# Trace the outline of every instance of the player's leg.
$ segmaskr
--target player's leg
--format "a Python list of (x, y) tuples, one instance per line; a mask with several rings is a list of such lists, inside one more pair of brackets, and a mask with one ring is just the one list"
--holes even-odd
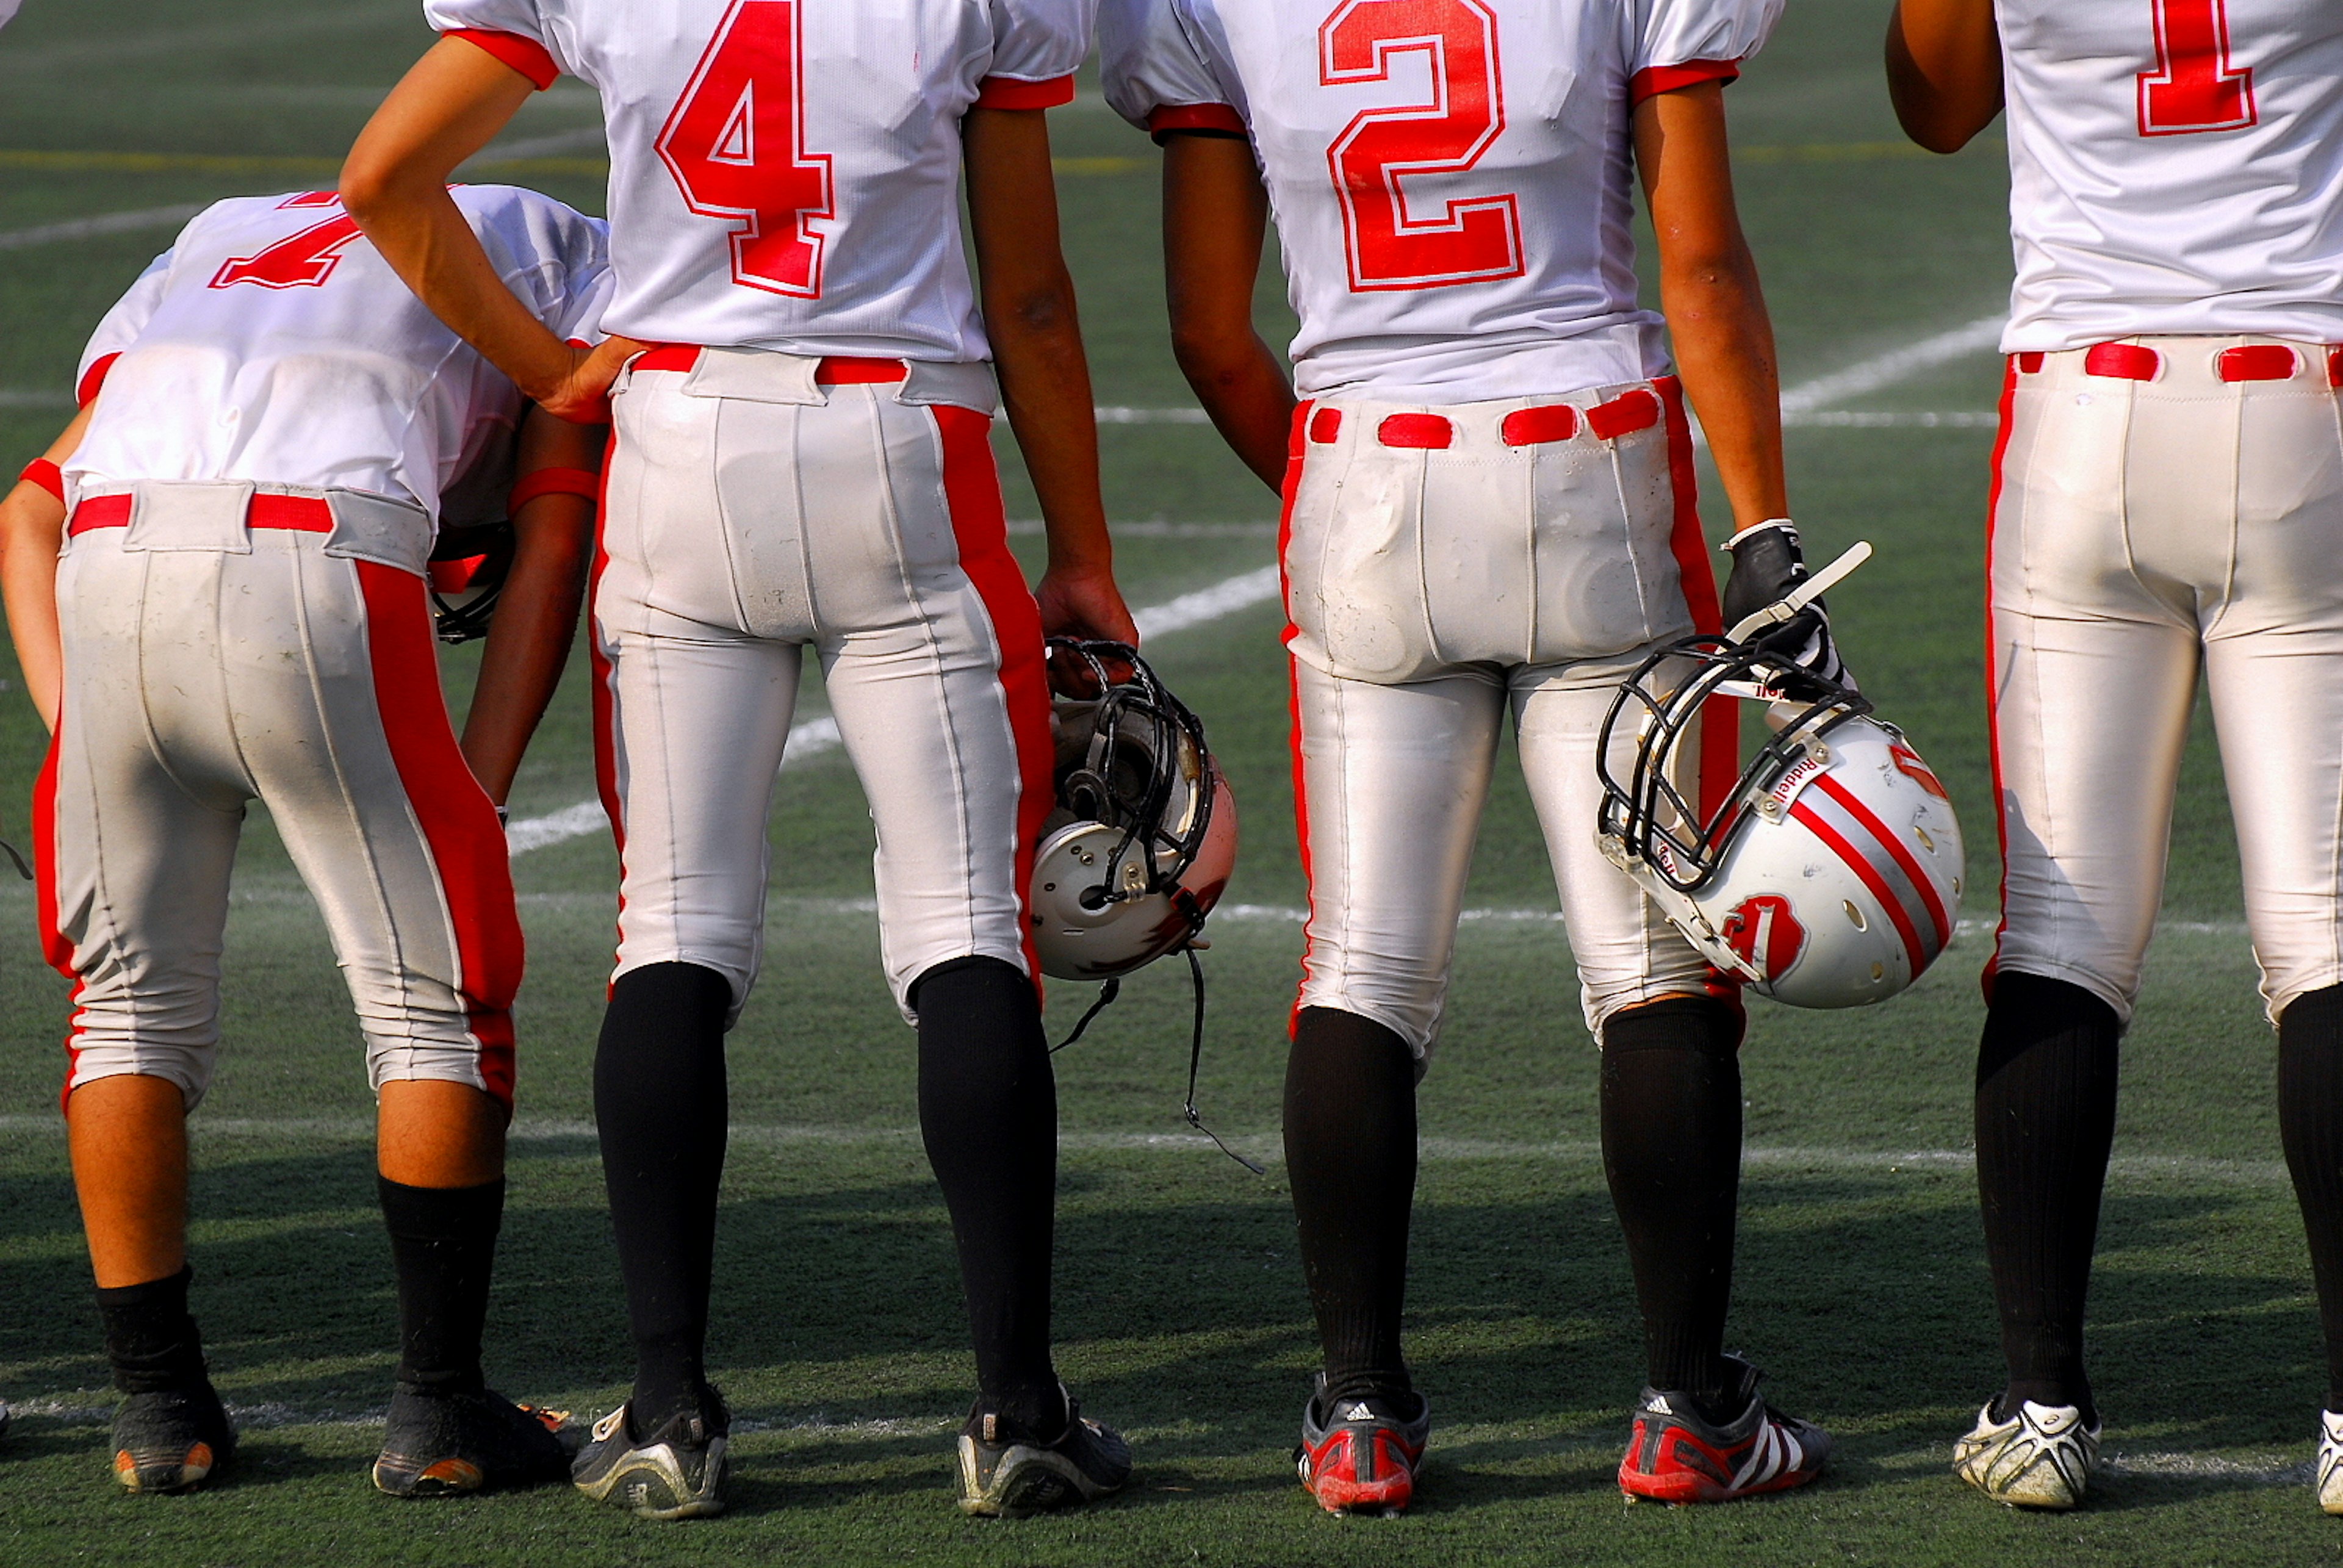
[(1415, 1087), (1438, 1030), (1463, 890), (1503, 714), (1503, 690), (1496, 676), (1478, 671), (1393, 686), (1335, 677), (1297, 658), (1292, 663), (1296, 795), (1312, 910), (1284, 1091), (1284, 1141), (1305, 1280), (1320, 1333), (1324, 1367), (1304, 1417), (1303, 1482), (1328, 1509), (1406, 1507), (1428, 1432), (1426, 1404), (1414, 1389), (1401, 1345), (1411, 1214), (1417, 1165)]

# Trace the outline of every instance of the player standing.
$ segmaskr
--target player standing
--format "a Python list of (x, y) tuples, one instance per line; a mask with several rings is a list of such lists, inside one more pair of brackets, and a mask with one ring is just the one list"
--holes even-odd
[[(235, 850), (249, 801), (264, 802), (326, 920), (357, 1010), (379, 1107), (378, 1190), (398, 1272), (401, 1357), (376, 1483), (403, 1496), (561, 1479), (568, 1452), (545, 1421), (484, 1389), (479, 1360), (515, 1075), (510, 1009), (523, 950), (498, 809), (566, 660), (583, 591), (598, 436), (533, 412), (519, 439), (516, 558), (459, 750), (440, 693), (424, 571), (442, 511), (487, 481), (502, 517), (521, 396), (417, 302), (328, 193), (225, 200), (197, 216), (96, 328), (81, 367), (83, 410), (0, 507), (0, 580), (26, 685), (54, 737), (34, 803), (40, 917), (49, 960), (76, 983), (65, 1111), (109, 1356), (123, 1400), (114, 1428), (115, 1473), (132, 1491), (184, 1491), (229, 1458), (236, 1437), (208, 1377), (188, 1300), (186, 1117), (206, 1092), (216, 1052), (219, 963)], [(472, 186), (455, 196), (518, 307), (565, 337), (589, 326), (606, 265), (600, 226), (532, 191)]]
[[(962, 1508), (981, 1514), (1049, 1508), (1120, 1488), (1130, 1470), (1122, 1439), (1081, 1415), (1053, 1372), (1050, 1333), (1056, 1108), (1023, 910), (1031, 855), (1053, 791), (1042, 630), (1136, 639), (1113, 579), (1097, 482), (1094, 417), (1071, 288), (1060, 251), (1044, 108), (1067, 101), (1090, 39), (1092, 0), (919, 0), (881, 7), (779, 0), (427, 0), (430, 22), (447, 34), (394, 93), (353, 151), (343, 186), (359, 219), (438, 314), (550, 407), (580, 411), (609, 394), (616, 426), (594, 606), (605, 795), (622, 849), (621, 944), (596, 1069), (597, 1118), (639, 1364), (631, 1399), (600, 1423), (576, 1474), (588, 1494), (663, 1518), (720, 1508), (728, 1412), (703, 1368), (713, 1239), (727, 1123), (724, 1039), (757, 974), (769, 853), (764, 831), (805, 648), (813, 648), (875, 821), (883, 960), (896, 1001), (918, 1028), (921, 1128), (954, 1223), (980, 1390), (960, 1442)], [(441, 185), (528, 96), (566, 71), (599, 89), (610, 136), (614, 341), (581, 357), (492, 288)], [(1041, 498), (1051, 555), (1036, 603), (1009, 550), (988, 434), (996, 392), (990, 359)], [(963, 166), (982, 307), (965, 266), (959, 207)]]
[(1887, 36), (1888, 80), (1903, 126), (1924, 147), (1956, 151), (2006, 106), (2016, 265), (1988, 540), (1989, 693), (2005, 861), (2004, 908), (1976, 1081), (1978, 1178), (2009, 1380), (1956, 1451), (1958, 1473), (2005, 1503), (2068, 1509), (2084, 1496), (2102, 1425), (2083, 1361), (2084, 1307), (2116, 1112), (2118, 1050), (2159, 905), (2174, 790), (2202, 662), (2220, 738), (2241, 856), (2247, 920), (2278, 1041), (2281, 1137), (2308, 1231), (2329, 1366), (2316, 1485), (2325, 1510), (2343, 1514), (2343, 445), (2338, 420), (2343, 337), (2343, 7), (2277, 0), (1902, 0)]
[[(1406, 1506), (1430, 1425), (1400, 1347), (1408, 1226), (1416, 1168), (1415, 1088), (1435, 1040), (1471, 849), (1508, 709), (1561, 890), (1588, 1027), (1601, 1041), (1604, 1151), (1644, 1313), (1650, 1376), (1618, 1479), (1630, 1496), (1713, 1502), (1805, 1483), (1822, 1471), (1828, 1438), (1766, 1407), (1753, 1366), (1724, 1353), (1741, 1140), (1739, 999), (1596, 848), (1595, 736), (1620, 679), (1658, 642), (1720, 623), (1694, 503), (1689, 434), (1659, 315), (1637, 308), (1630, 224), (1639, 173), (1660, 235), (1663, 304), (1741, 530), (1725, 619), (1779, 599), (1804, 573), (1785, 498), (1772, 333), (1732, 200), (1721, 88), (1771, 30), (1777, 0), (1106, 0), (1101, 23), (1110, 102), (1165, 145), (1165, 226), (1173, 334), (1182, 366), (1217, 427), (1265, 483), (1282, 487), (1299, 811), (1312, 904), (1285, 1093), (1286, 1154), (1326, 1367), (1303, 1417), (1302, 1481), (1326, 1508)], [(1265, 218), (1273, 206), (1301, 329), (1292, 351), (1302, 404), (1251, 321)], [(1714, 789), (1737, 773), (1729, 723), (1714, 730), (1703, 773)], [(1804, 657), (1836, 671), (1819, 616)]]

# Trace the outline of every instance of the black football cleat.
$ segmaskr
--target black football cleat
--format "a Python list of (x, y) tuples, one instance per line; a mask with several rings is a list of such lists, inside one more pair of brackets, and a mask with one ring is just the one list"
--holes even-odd
[(1429, 1401), (1414, 1396), (1413, 1416), (1402, 1416), (1396, 1401), (1380, 1397), (1326, 1399), (1321, 1372), (1316, 1392), (1304, 1406), (1302, 1442), (1294, 1454), (1302, 1483), (1328, 1513), (1401, 1513), (1410, 1505), (1430, 1432)]
[(544, 1484), (568, 1479), (572, 1457), (584, 1434), (564, 1426), (568, 1413), (516, 1404), (489, 1390), (418, 1391), (402, 1387), (394, 1392), (383, 1448), (371, 1471), (377, 1489), (397, 1498), (425, 1498)]
[(216, 1392), (206, 1380), (192, 1387), (128, 1395), (118, 1407), (113, 1425), (114, 1473), (119, 1483), (133, 1493), (180, 1493), (193, 1490), (228, 1463), (236, 1447), (236, 1434)]
[(1763, 1373), (1739, 1357), (1725, 1356), (1740, 1412), (1721, 1424), (1705, 1419), (1688, 1392), (1645, 1388), (1633, 1422), (1630, 1442), (1618, 1472), (1618, 1483), (1628, 1499), (1682, 1504), (1727, 1502), (1808, 1484), (1824, 1473), (1833, 1444), (1823, 1430), (1773, 1409), (1755, 1392)]
[(630, 1435), (629, 1405), (623, 1405), (598, 1422), (570, 1472), (573, 1483), (590, 1498), (627, 1509), (641, 1517), (666, 1521), (713, 1516), (724, 1511), (723, 1487), (728, 1474), (729, 1411), (720, 1394), (711, 1387), (704, 1390), (701, 1408), (675, 1415), (643, 1439)]
[(1068, 1417), (1063, 1432), (1046, 1443), (1014, 1432), (995, 1413), (974, 1407), (959, 1440), (960, 1511), (970, 1515), (1014, 1519), (1080, 1504), (1120, 1491), (1129, 1482), (1132, 1468), (1129, 1447), (1119, 1432), (1081, 1414), (1080, 1405), (1061, 1385)]

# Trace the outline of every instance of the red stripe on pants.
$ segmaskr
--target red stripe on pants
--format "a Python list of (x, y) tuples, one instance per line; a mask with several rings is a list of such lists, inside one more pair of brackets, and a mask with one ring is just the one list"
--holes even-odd
[[(1695, 467), (1680, 382), (1674, 375), (1656, 378), (1653, 384), (1663, 404), (1668, 444), (1674, 516), (1671, 544), (1694, 631), (1715, 636), (1723, 631), (1719, 597), (1697, 508)], [(1698, 808), (1705, 823), (1727, 799), (1739, 777), (1739, 701), (1718, 696), (1703, 704)]]
[(624, 947), (626, 833), (618, 781), (615, 734), (615, 670), (603, 648), (598, 608), (601, 584), (608, 561), (606, 533), (609, 513), (608, 496), (609, 478), (620, 439), (615, 417), (605, 445), (597, 504), (594, 543), (587, 604), (590, 670), (592, 731), (598, 794), (610, 825), (619, 862), (617, 947)]
[(458, 990), (465, 1005), (487, 1091), (511, 1111), (516, 1062), (510, 1008), (522, 975), (524, 950), (505, 841), (493, 805), (474, 778), (458, 745), (439, 685), (434, 639), (423, 578), (395, 568), (361, 560), (355, 562), (367, 610), (368, 651), (378, 711), (394, 763), (438, 874), (453, 926), (458, 966)]
[(58, 973), (72, 980), (71, 1012), (65, 1045), (69, 1062), (60, 1098), (61, 1111), (69, 1101), (77, 1063), (82, 1017), (79, 1003), (84, 983), (75, 965), (74, 945), (63, 935), (59, 920), (57, 874), (59, 854), (55, 811), (59, 763), (66, 720), (61, 703), (56, 722), (34, 791), (31, 820), (35, 876), (36, 918), (44, 958)]
[(2006, 458), (2011, 437), (2018, 368), (2014, 363), (2006, 367), (1999, 407), (1999, 427), (1992, 458), (1986, 547), (1985, 666), (1987, 688), (1989, 755), (1998, 849), (2002, 866), (2001, 910), (1995, 935), (1994, 948), (1980, 976), (1980, 987), (1988, 1006), (1991, 1002), (2002, 943), (2006, 929), (2007, 828), (2004, 779), (1998, 732), (1998, 697), (2001, 675), (1996, 664), (1997, 641), (1993, 610), (1994, 548), (1998, 509), (2005, 486)]
[(992, 419), (984, 414), (949, 404), (931, 407), (941, 437), (944, 491), (961, 565), (984, 606), (999, 652), (1001, 679), (1020, 765), (1014, 891), (1024, 954), (1038, 993), (1042, 980), (1027, 908), (1032, 869), (1044, 822), (1054, 804), (1054, 759), (1044, 637), (1037, 605), (1007, 541), (1005, 510), (989, 436)]
[[(1299, 854), (1304, 875), (1308, 911), (1305, 917), (1305, 949), (1302, 957), (1302, 984), (1307, 984), (1309, 957), (1308, 934), (1314, 922), (1314, 891), (1297, 668), (1289, 648), (1300, 633), (1292, 618), (1290, 574), (1287, 563), (1293, 514), (1306, 459), (1307, 436), (1313, 403), (1304, 400), (1294, 410), (1289, 442), (1289, 460), (1283, 480), (1277, 550), (1281, 581), (1281, 599), (1287, 618), (1280, 641), (1288, 650), (1289, 740)], [(1299, 986), (1289, 1016), (1289, 1037), (1298, 1025), (1302, 991)]]

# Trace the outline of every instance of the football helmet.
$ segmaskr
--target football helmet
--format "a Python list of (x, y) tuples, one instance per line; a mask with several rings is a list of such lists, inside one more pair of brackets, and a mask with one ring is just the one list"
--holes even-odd
[[(1694, 635), (1661, 647), (1624, 682), (1602, 729), (1597, 767), (1604, 790), (1597, 841), (1720, 972), (1738, 976), (1759, 993), (1801, 1008), (1841, 1008), (1878, 1002), (1906, 989), (1952, 942), (1956, 930), (1964, 865), (1961, 833), (1944, 785), (1896, 728), (1875, 718), (1863, 695), (1794, 664), (1787, 652), (1715, 635)], [(1768, 734), (1722, 800), (1696, 806), (1697, 751), (1690, 744), (1706, 703), (1735, 699), (1762, 703)], [(1612, 763), (1633, 757), (1623, 780)]]
[(443, 526), (426, 568), (439, 640), (457, 645), (486, 635), (515, 554), (516, 534), (508, 520), (472, 526)]
[(1200, 719), (1167, 690), (1134, 648), (1121, 643), (1055, 638), (1048, 645), (1048, 668), (1053, 702), (1055, 808), (1046, 820), (1032, 874), (1029, 907), (1035, 946), (1043, 972), (1062, 979), (1107, 980), (1193, 942), (1226, 885), (1237, 849), (1234, 797), (1208, 749)]

